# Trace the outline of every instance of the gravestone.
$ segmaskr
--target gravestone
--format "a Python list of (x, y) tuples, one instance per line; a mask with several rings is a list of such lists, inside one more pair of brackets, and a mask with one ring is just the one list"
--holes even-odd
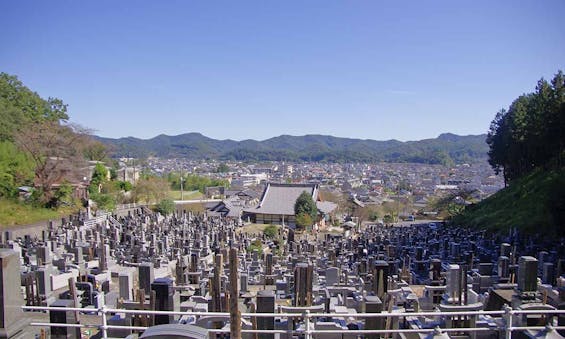
[(529, 256), (522, 256), (519, 258), (518, 277), (518, 290), (521, 292), (535, 292), (537, 289), (537, 279), (538, 261), (536, 258)]
[(335, 267), (331, 267), (327, 269), (326, 274), (326, 285), (329, 286), (336, 285), (339, 281), (339, 268)]
[(154, 268), (152, 263), (145, 262), (138, 265), (138, 276), (139, 288), (144, 290), (146, 295), (149, 295), (151, 288), (151, 283), (155, 280), (154, 277)]
[(26, 324), (21, 307), (24, 303), (20, 288), (21, 281), (20, 274), (20, 262), (19, 255), (14, 251), (7, 249), (0, 249), (0, 338), (9, 338), (21, 331)]
[[(380, 298), (376, 296), (365, 296), (365, 313), (381, 313), (383, 310), (383, 304)], [(365, 318), (365, 329), (370, 330), (379, 330), (384, 329), (384, 318), (370, 317)], [(367, 334), (364, 338), (372, 339), (376, 339), (380, 338), (380, 334)]]
[(498, 277), (500, 278), (507, 279), (509, 276), (509, 258), (505, 256), (500, 256), (498, 260)]
[(41, 266), (35, 271), (36, 277), (38, 284), (38, 290), (40, 295), (47, 296), (51, 293), (52, 289), (51, 284), (50, 270), (46, 267), (45, 266)]
[(242, 273), (240, 276), (240, 292), (244, 293), (248, 291), (248, 276), (246, 273)]
[(544, 264), (543, 262), (542, 275), (542, 281), (545, 285), (546, 284), (554, 285), (555, 281), (555, 272), (554, 265), (553, 263), (545, 262)]
[(312, 300), (313, 267), (313, 266), (306, 263), (298, 263), (295, 268), (294, 275), (294, 306), (302, 307), (307, 306), (311, 306)]
[(374, 267), (373, 274), (373, 293), (377, 296), (382, 300), (387, 291), (388, 287), (388, 280), (389, 266), (387, 262), (382, 260), (377, 260)]
[[(173, 283), (171, 279), (167, 278), (157, 278), (151, 285), (151, 290), (155, 291), (155, 310), (162, 311), (174, 311), (173, 298)], [(155, 325), (167, 324), (171, 323), (174, 319), (174, 315), (155, 315)]]
[(124, 270), (119, 273), (119, 297), (124, 299), (125, 300), (133, 300), (133, 272), (130, 270)]
[(47, 265), (51, 264), (51, 254), (49, 248), (46, 246), (40, 246), (36, 248), (37, 264), (40, 265)]
[[(269, 290), (262, 290), (258, 291), (257, 298), (257, 313), (275, 313), (275, 295), (273, 291)], [(262, 330), (274, 330), (274, 317), (257, 317), (257, 329)], [(274, 334), (261, 333), (257, 335), (259, 339), (274, 339)]]
[(461, 295), (461, 269), (459, 265), (454, 264), (450, 264), (447, 271), (447, 286), (446, 290), (447, 298), (448, 303), (455, 304), (459, 303)]
[[(59, 299), (50, 305), (50, 307), (59, 307), (63, 309), (60, 311), (50, 311), (49, 314), (50, 323), (74, 324), (78, 323), (76, 317), (76, 313), (73, 311), (66, 311), (65, 308), (74, 307), (74, 301), (69, 299)], [(68, 327), (63, 327), (51, 326), (51, 339), (81, 339), (80, 328)]]

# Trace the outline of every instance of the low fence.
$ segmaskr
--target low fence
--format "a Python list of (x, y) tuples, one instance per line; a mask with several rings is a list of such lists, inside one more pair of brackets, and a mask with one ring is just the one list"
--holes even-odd
[(134, 203), (130, 203), (126, 204), (118, 204), (116, 207), (116, 211), (125, 210), (139, 208), (140, 208), (147, 205), (145, 204)]
[[(565, 326), (555, 326), (551, 324), (544, 326), (512, 326), (516, 316), (529, 315), (538, 315), (547, 319), (565, 316), (565, 310), (513, 310), (508, 307), (500, 311), (470, 311), (440, 312), (364, 313), (339, 314), (333, 313), (311, 313), (308, 309), (302, 313), (241, 313), (241, 318), (248, 318), (271, 317), (291, 319), (300, 319), (305, 325), (303, 329), (276, 330), (242, 329), (240, 333), (258, 333), (275, 334), (275, 333), (304, 336), (305, 339), (309, 339), (318, 334), (337, 333), (361, 336), (371, 334), (420, 333), (465, 332), (472, 333), (490, 331), (498, 331), (507, 339), (511, 338), (513, 332), (531, 330), (565, 330)], [(320, 330), (312, 329), (313, 320), (320, 318), (338, 318), (342, 317), (353, 318), (400, 318), (404, 317), (477, 316), (488, 316), (503, 318), (503, 326), (496, 329), (488, 327), (448, 328), (442, 327), (424, 328), (388, 329), (338, 330), (334, 329), (328, 330)], [(116, 314), (151, 315), (184, 315), (222, 317), (229, 319), (230, 313), (226, 312), (186, 312), (118, 309), (104, 307), (97, 309), (48, 307), (38, 306), (23, 306), (23, 310), (34, 311), (72, 311), (99, 315), (102, 321), (100, 325), (32, 322), (31, 326), (52, 327), (95, 328), (101, 331), (102, 338), (108, 338), (108, 329), (119, 329), (143, 331), (149, 327), (112, 325), (108, 324), (108, 316)], [(216, 329), (209, 329), (209, 333), (230, 333), (230, 330)]]

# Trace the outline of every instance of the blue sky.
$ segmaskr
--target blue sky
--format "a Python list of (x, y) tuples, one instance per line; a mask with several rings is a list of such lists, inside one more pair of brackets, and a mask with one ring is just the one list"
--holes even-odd
[(414, 140), (435, 137), (440, 133), (475, 134), (485, 133), (496, 112), (522, 93), (532, 91), (539, 77), (550, 78), (559, 69), (565, 69), (565, 29), (562, 21), (565, 1), (329, 1), (79, 1), (1, 1), (0, 71), (16, 75), (28, 86), (44, 97), (58, 97), (68, 104), (71, 121), (93, 129), (97, 135), (112, 137), (131, 136), (149, 138), (163, 133), (170, 135), (196, 131), (217, 139), (264, 139), (279, 135), (325, 134), (354, 138)]

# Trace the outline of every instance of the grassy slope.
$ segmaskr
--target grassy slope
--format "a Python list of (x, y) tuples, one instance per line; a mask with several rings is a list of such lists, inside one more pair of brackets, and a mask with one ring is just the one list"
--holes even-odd
[(22, 203), (18, 203), (10, 200), (0, 199), (0, 228), (2, 228), (17, 225), (25, 225), (47, 220), (59, 218), (66, 213), (43, 208), (37, 208)]
[[(183, 199), (186, 200), (195, 200), (200, 199), (204, 197), (204, 195), (198, 191), (184, 191), (183, 194)], [(180, 200), (181, 198), (181, 194), (180, 190), (173, 190), (169, 192), (169, 194), (170, 198), (174, 200)]]
[(527, 233), (539, 233), (544, 232), (549, 235), (562, 234), (565, 227), (563, 223), (564, 215), (563, 205), (565, 200), (565, 169), (546, 171), (539, 170), (514, 182), (509, 186), (477, 204), (467, 207), (463, 214), (452, 219), (455, 224), (489, 229), (495, 231), (516, 227)]

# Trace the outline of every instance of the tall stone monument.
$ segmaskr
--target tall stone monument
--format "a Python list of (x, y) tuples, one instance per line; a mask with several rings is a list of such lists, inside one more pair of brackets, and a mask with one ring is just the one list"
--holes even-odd
[(20, 261), (18, 253), (12, 250), (6, 249), (0, 249), (0, 338), (10, 338), (19, 333), (26, 324), (21, 307), (24, 303), (20, 290)]

